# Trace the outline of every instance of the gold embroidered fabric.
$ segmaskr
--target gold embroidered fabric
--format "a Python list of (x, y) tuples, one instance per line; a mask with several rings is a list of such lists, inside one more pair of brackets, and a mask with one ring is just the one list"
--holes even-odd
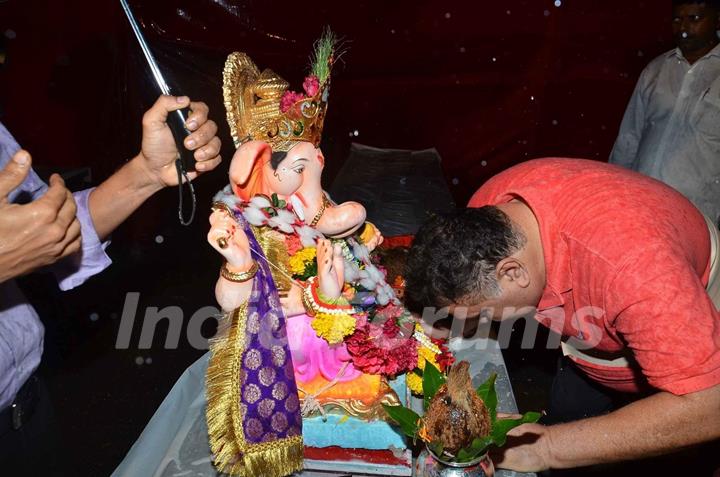
[[(365, 420), (390, 420), (382, 405), (397, 406), (402, 404), (396, 393), (389, 385), (383, 376), (379, 389), (374, 396), (369, 399), (340, 397), (332, 397), (332, 393), (328, 390), (313, 397), (323, 409), (323, 412), (329, 414), (336, 413), (347, 415)], [(302, 384), (298, 384), (302, 404), (310, 393), (302, 387)], [(315, 415), (321, 415), (321, 412), (316, 411), (303, 417), (311, 417)]]
[[(303, 445), (302, 436), (296, 436), (255, 444), (251, 444), (246, 441), (243, 426), (245, 407), (242, 403), (241, 391), (244, 374), (242, 367), (243, 361), (247, 362), (253, 356), (245, 354), (246, 340), (246, 326), (248, 318), (248, 307), (246, 302), (225, 319), (230, 320), (211, 342), (210, 347), (211, 356), (206, 377), (207, 397), (206, 416), (211, 450), (214, 457), (214, 464), (219, 471), (234, 476), (252, 477), (262, 475), (268, 477), (289, 475), (302, 469), (303, 457)], [(246, 392), (245, 401), (253, 401), (251, 386)]]
[(290, 279), (289, 255), (285, 241), (284, 235), (280, 232), (268, 227), (259, 227), (251, 226), (256, 238), (268, 261), (277, 267), (271, 267), (271, 272), (277, 288), (281, 294), (288, 292), (292, 286)]

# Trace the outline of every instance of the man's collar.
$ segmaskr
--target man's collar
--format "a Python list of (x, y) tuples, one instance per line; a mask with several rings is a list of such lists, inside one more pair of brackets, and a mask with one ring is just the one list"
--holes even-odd
[(720, 57), (720, 43), (718, 43), (712, 50), (705, 55), (705, 57), (712, 56), (716, 57)]
[[(668, 58), (676, 57), (678, 59), (682, 60), (687, 61), (679, 47), (677, 47), (673, 50), (666, 53)], [(720, 57), (720, 42), (714, 48), (701, 58), (698, 61), (702, 60), (703, 58), (712, 57)]]

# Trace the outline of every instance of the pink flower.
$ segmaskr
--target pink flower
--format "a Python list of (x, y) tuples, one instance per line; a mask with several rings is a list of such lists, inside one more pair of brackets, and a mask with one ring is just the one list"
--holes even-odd
[[(382, 324), (370, 323), (356, 323), (356, 332), (346, 340), (347, 349), (352, 358), (355, 367), (366, 373), (393, 376), (409, 371), (415, 368), (417, 364), (417, 342), (411, 337), (406, 338), (398, 333), (399, 329), (392, 319)], [(391, 336), (394, 331), (395, 335)]]
[(399, 317), (403, 314), (405, 310), (402, 306), (391, 303), (378, 310), (378, 315), (385, 318), (390, 319), (394, 319)]
[(319, 80), (315, 75), (311, 75), (306, 77), (303, 83), (303, 88), (308, 97), (314, 97), (317, 93), (319, 89)]
[(365, 328), (368, 324), (368, 313), (366, 312), (362, 312), (352, 315), (355, 317), (356, 321), (356, 329)]
[(400, 329), (395, 319), (391, 318), (386, 320), (382, 327), (383, 335), (388, 338), (392, 338), (396, 337)]
[(290, 91), (286, 91), (283, 95), (280, 102), (280, 109), (282, 113), (286, 113), (295, 106), (297, 102), (302, 100), (306, 97), (301, 93)]

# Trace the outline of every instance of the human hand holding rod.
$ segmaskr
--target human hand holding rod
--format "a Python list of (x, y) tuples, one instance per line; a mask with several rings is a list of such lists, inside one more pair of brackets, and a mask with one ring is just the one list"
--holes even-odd
[[(175, 165), (178, 187), (178, 217), (182, 225), (190, 225), (194, 218), (196, 207), (196, 200), (191, 178), (188, 173), (197, 170), (194, 155), (185, 148), (186, 139), (190, 133), (188, 122), (191, 111), (189, 107), (181, 107), (171, 112), (166, 116), (165, 121), (170, 130), (175, 141), (178, 156)], [(156, 84), (163, 95), (170, 96), (171, 91), (154, 57), (126, 0), (120, 0), (123, 9), (127, 17), (144, 55)], [(182, 191), (183, 177), (189, 188), (192, 202), (190, 216), (186, 221), (183, 212), (183, 198)]]

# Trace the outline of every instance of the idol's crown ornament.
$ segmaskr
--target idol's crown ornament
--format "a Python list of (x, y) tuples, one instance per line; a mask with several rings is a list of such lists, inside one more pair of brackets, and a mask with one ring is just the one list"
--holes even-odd
[(327, 108), (331, 69), (341, 54), (337, 52), (338, 39), (330, 30), (326, 30), (321, 38), (316, 42), (311, 62), (311, 73), (304, 79), (302, 93), (290, 91), (288, 82), (268, 68), (260, 72), (254, 63), (245, 53), (233, 52), (226, 61), (223, 76), (223, 89), (228, 121), (235, 146), (251, 140), (261, 140), (270, 144), (273, 150), (287, 152), (296, 142), (309, 142), (318, 147), (321, 139), (323, 124)]

